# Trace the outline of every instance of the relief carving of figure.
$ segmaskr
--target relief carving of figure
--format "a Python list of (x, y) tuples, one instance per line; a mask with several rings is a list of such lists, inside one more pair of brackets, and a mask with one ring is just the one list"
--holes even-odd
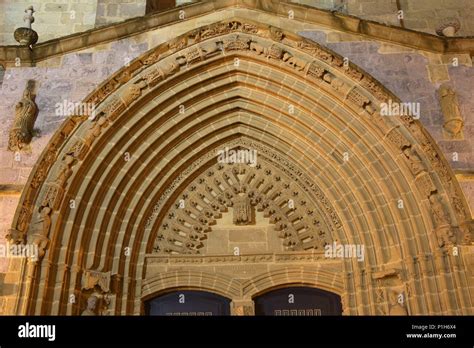
[(442, 85), (438, 91), (439, 98), (444, 119), (443, 127), (445, 131), (445, 136), (450, 139), (462, 139), (462, 132), (464, 124), (460, 111), (458, 101), (456, 94), (453, 89), (446, 85)]
[(252, 222), (252, 209), (249, 198), (245, 196), (236, 196), (233, 203), (233, 220), (234, 224), (239, 225), (246, 225)]
[(17, 151), (21, 150), (30, 143), (34, 134), (33, 131), (38, 112), (38, 108), (35, 102), (35, 95), (33, 94), (34, 82), (35, 81), (29, 80), (25, 89), (22, 98), (15, 106), (15, 118), (9, 134), (9, 140), (8, 149), (12, 151)]
[(223, 42), (223, 46), (224, 50), (229, 51), (236, 50), (240, 50), (244, 51), (249, 49), (249, 44), (250, 40), (245, 38), (241, 38), (237, 36), (236, 37), (229, 39), (224, 39)]
[(436, 226), (449, 225), (450, 223), (450, 219), (443, 205), (440, 201), (437, 194), (433, 195), (432, 194), (429, 198), (431, 205)]
[(276, 41), (280, 41), (283, 40), (284, 36), (284, 34), (280, 29), (270, 26), (269, 30), (269, 34), (270, 38), (271, 38)]

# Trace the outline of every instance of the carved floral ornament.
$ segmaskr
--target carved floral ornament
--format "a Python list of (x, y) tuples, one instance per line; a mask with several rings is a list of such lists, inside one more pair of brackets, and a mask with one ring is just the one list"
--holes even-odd
[[(378, 111), (380, 102), (395, 98), (374, 79), (351, 64), (345, 65), (342, 58), (317, 44), (291, 33), (274, 28), (236, 19), (217, 23), (194, 30), (167, 43), (160, 45), (121, 70), (85, 99), (98, 107), (97, 116), (93, 121), (84, 116), (74, 116), (68, 119), (59, 131), (55, 134), (36, 169), (24, 194), (9, 237), (18, 241), (23, 238), (33, 214), (40, 214), (44, 206), (34, 213), (32, 206), (41, 191), (50, 191), (57, 186), (57, 196), (51, 201), (60, 202), (76, 164), (82, 161), (101, 134), (114, 123), (125, 110), (159, 84), (191, 66), (222, 55), (236, 53), (253, 56), (286, 69), (331, 92), (333, 96), (342, 100), (362, 116), (368, 118), (376, 129), (392, 143), (395, 150), (403, 153), (414, 176), (423, 171), (433, 176), (433, 169), (440, 177), (442, 185), (447, 191), (445, 197), (437, 196), (455, 207), (460, 222), (469, 218), (464, 200), (452, 173), (430, 136), (423, 130), (419, 122), (409, 117), (383, 118)], [(58, 159), (62, 146), (80, 126), (90, 127), (84, 136), (75, 138), (74, 144), (67, 144), (68, 149)], [(44, 184), (52, 165), (59, 160), (61, 168), (58, 178), (48, 178), (48, 186)], [(51, 210), (57, 209), (55, 204), (46, 204)], [(399, 132), (395, 137), (393, 132)], [(49, 233), (43, 232), (43, 237)]]

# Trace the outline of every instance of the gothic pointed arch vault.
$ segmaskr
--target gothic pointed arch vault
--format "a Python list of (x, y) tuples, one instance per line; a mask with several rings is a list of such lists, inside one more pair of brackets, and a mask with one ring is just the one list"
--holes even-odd
[[(103, 311), (112, 314), (141, 314), (144, 299), (168, 288), (184, 287), (209, 290), (232, 298), (234, 306), (251, 302), (252, 297), (273, 287), (285, 284), (304, 284), (331, 291), (341, 296), (344, 314), (472, 314), (472, 291), (463, 259), (459, 255), (472, 236), (471, 214), (455, 177), (433, 140), (417, 120), (407, 117), (381, 117), (380, 103), (398, 99), (369, 75), (318, 44), (282, 30), (235, 18), (196, 29), (157, 47), (117, 72), (84, 100), (97, 106), (93, 118), (81, 115), (70, 117), (55, 134), (33, 171), (23, 192), (9, 236), (13, 242), (38, 244), (41, 258), (9, 265), (20, 270), (22, 280), (14, 301), (16, 314), (81, 314), (89, 294), (98, 293)], [(238, 228), (264, 221), (278, 242), (266, 252), (241, 249), (236, 253), (213, 254), (210, 246), (213, 235), (227, 219)], [(363, 245), (364, 259), (325, 257), (325, 244)], [(223, 150), (234, 153), (255, 153), (256, 161), (224, 163), (217, 161)], [(228, 244), (231, 251), (239, 244)], [(245, 308), (234, 313), (247, 313)]]

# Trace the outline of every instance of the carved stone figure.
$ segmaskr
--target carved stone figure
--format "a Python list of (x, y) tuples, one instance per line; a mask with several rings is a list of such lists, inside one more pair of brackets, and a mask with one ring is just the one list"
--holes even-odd
[(94, 289), (97, 285), (103, 293), (109, 292), (110, 290), (111, 272), (101, 272), (92, 270), (88, 270), (84, 272), (83, 285), (83, 289), (87, 290)]
[(449, 225), (450, 223), (450, 219), (442, 203), (441, 203), (437, 194), (433, 194), (429, 198), (431, 205), (436, 226)]
[(421, 174), (415, 179), (416, 181), (416, 185), (418, 189), (422, 194), (423, 196), (428, 198), (433, 193), (437, 190), (430, 176), (427, 172), (425, 172)]
[(84, 316), (96, 316), (96, 309), (97, 307), (98, 297), (94, 295), (91, 295), (87, 300), (87, 306), (85, 310), (83, 311), (81, 315)]
[(311, 76), (320, 79), (318, 78), (323, 78), (323, 75), (328, 72), (321, 66), (317, 63), (315, 62), (313, 62), (307, 66), (307, 74)]
[(254, 41), (253, 40), (250, 44), (250, 50), (254, 51), (258, 54), (264, 54), (265, 52), (265, 47)]
[(460, 29), (460, 23), (458, 19), (453, 17), (454, 18), (449, 18), (445, 19), (445, 21), (437, 27), (436, 32), (439, 36), (451, 37), (455, 35)]
[(13, 244), (20, 244), (24, 243), (25, 235), (24, 233), (16, 229), (9, 229), (7, 234), (5, 238), (6, 238), (6, 240)]
[(254, 41), (252, 41), (250, 45), (250, 49), (260, 55), (261, 54), (269, 58), (280, 59), (282, 58), (284, 52), (281, 48), (275, 45), (273, 45), (269, 47), (265, 47), (262, 45)]
[(203, 44), (201, 47), (203, 53), (203, 57), (206, 59), (219, 54), (222, 53), (222, 49), (223, 45), (222, 42), (213, 42), (211, 43)]
[(392, 316), (407, 316), (408, 314), (405, 304), (406, 304), (406, 301), (404, 292), (399, 292), (395, 290), (391, 289), (388, 296), (389, 300), (389, 315)]
[(325, 74), (323, 78), (326, 82), (330, 84), (333, 89), (344, 94), (348, 92), (350, 87), (346, 84), (339, 78), (331, 74)]
[(249, 39), (241, 38), (239, 36), (229, 39), (224, 39), (223, 43), (223, 47), (225, 51), (242, 50), (248, 50), (250, 41)]
[(65, 155), (64, 157), (57, 177), (55, 183), (62, 187), (66, 185), (69, 178), (72, 174), (73, 173), (72, 168), (75, 162), (75, 158), (70, 155)]
[(38, 108), (35, 102), (35, 96), (33, 93), (34, 81), (30, 80), (27, 84), (21, 100), (16, 104), (15, 111), (15, 118), (9, 134), (9, 139), (8, 150), (15, 151), (21, 150), (30, 143), (33, 136), (33, 130), (36, 119), (37, 118)]
[(37, 246), (38, 250), (37, 260), (40, 259), (41, 259), (45, 256), (47, 247), (49, 243), (50, 239), (46, 237), (41, 235), (33, 235), (32, 238), (32, 243)]
[(121, 96), (123, 103), (127, 106), (134, 102), (141, 94), (143, 89), (146, 88), (147, 84), (146, 81), (142, 80), (133, 84), (125, 90)]
[(422, 162), (418, 154), (414, 149), (413, 147), (409, 147), (404, 149), (403, 152), (409, 163), (410, 171), (411, 169), (412, 174), (416, 175), (425, 169)]
[(406, 139), (404, 135), (396, 128), (394, 128), (386, 136), (389, 141), (396, 146), (402, 150), (406, 148), (411, 146), (410, 142)]
[(42, 218), (38, 221), (42, 224), (41, 228), (41, 232), (40, 234), (46, 237), (48, 237), (50, 228), (51, 226), (51, 217), (52, 209), (49, 207), (43, 207), (40, 212)]
[(445, 136), (450, 139), (462, 139), (462, 132), (464, 123), (462, 119), (456, 94), (453, 89), (446, 85), (442, 85), (438, 91), (439, 98), (444, 119), (443, 127), (445, 131)]
[(457, 239), (455, 230), (449, 226), (448, 226), (437, 229), (436, 232), (435, 230), (438, 244), (439, 247), (442, 248), (448, 245), (455, 245)]
[(38, 40), (38, 34), (33, 30), (31, 25), (34, 21), (33, 13), (35, 12), (33, 6), (30, 6), (24, 11), (27, 14), (22, 18), (26, 24), (24, 27), (20, 27), (15, 30), (14, 35), (15, 40), (21, 44), (21, 45), (25, 45), (31, 48)]
[(358, 90), (356, 89), (358, 88), (353, 88), (349, 93), (346, 98), (361, 108), (365, 108), (370, 102), (370, 100)]

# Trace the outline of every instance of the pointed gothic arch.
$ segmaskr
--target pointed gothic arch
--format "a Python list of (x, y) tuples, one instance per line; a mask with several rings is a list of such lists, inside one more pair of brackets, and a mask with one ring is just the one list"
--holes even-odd
[[(23, 264), (23, 280), (17, 295), (17, 313), (42, 314), (79, 314), (82, 302), (71, 303), (68, 299), (72, 294), (80, 299), (85, 290), (97, 289), (114, 297), (112, 314), (138, 314), (148, 272), (146, 260), (157, 248), (157, 238), (166, 238), (169, 243), (180, 246), (177, 255), (195, 249), (191, 241), (203, 237), (181, 230), (180, 239), (162, 231), (177, 201), (186, 196), (193, 182), (217, 165), (216, 154), (219, 149), (237, 147), (256, 149), (270, 172), (283, 173), (314, 208), (332, 239), (341, 243), (365, 245), (364, 262), (351, 259), (341, 260), (342, 273), (336, 281), (344, 284), (343, 302), (345, 314), (389, 314), (390, 292), (406, 294), (408, 311), (413, 314), (472, 314), (472, 300), (464, 262), (450, 251), (471, 239), (472, 227), (469, 210), (455, 177), (437, 146), (419, 122), (409, 117), (381, 117), (379, 103), (399, 100), (369, 75), (351, 64), (347, 65), (340, 56), (315, 43), (291, 33), (237, 18), (196, 29), (153, 49), (112, 76), (84, 100), (97, 106), (94, 117), (79, 115), (69, 118), (55, 134), (34, 169), (21, 198), (9, 237), (14, 242), (39, 244), (41, 259)], [(292, 187), (277, 191), (283, 202), (288, 200)], [(276, 217), (277, 212), (267, 208), (266, 215)], [(286, 225), (289, 237), (299, 235)], [(313, 226), (311, 230), (310, 240), (317, 238)]]

